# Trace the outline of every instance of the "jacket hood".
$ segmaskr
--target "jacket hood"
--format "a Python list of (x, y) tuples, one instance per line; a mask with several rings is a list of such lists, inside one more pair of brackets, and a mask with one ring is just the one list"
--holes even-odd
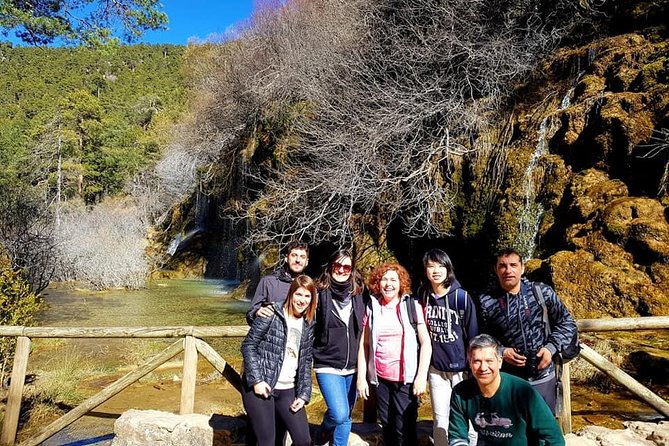
[(276, 277), (278, 280), (283, 282), (290, 283), (293, 281), (293, 277), (288, 273), (284, 265), (279, 268), (272, 273), (272, 275)]

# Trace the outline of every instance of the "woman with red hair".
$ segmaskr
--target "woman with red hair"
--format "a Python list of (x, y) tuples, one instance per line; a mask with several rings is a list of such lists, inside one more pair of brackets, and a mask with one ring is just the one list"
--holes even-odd
[(369, 382), (376, 385), (378, 413), (382, 425), (384, 445), (417, 445), (416, 425), (418, 405), (418, 397), (426, 391), (427, 377), (431, 354), (431, 344), (422, 309), (419, 303), (410, 296), (411, 282), (408, 272), (401, 265), (394, 263), (387, 263), (376, 267), (369, 278), (369, 289), (373, 295), (363, 320), (364, 329), (358, 353), (358, 365), (357, 388), (359, 396), (366, 400), (369, 396)]

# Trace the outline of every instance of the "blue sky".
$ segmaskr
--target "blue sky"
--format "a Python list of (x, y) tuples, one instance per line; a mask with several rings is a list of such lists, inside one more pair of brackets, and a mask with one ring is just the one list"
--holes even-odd
[[(157, 44), (162, 44), (166, 43), (184, 45), (191, 39), (202, 41), (213, 35), (226, 35), (233, 27), (251, 16), (254, 5), (254, 0), (162, 0), (163, 11), (168, 14), (168, 30), (146, 32), (138, 42)], [(5, 37), (0, 34), (0, 41), (8, 40), (16, 45), (26, 45), (17, 39), (12, 31)], [(54, 46), (58, 46), (60, 42), (56, 41)]]
[(237, 23), (250, 17), (253, 9), (253, 0), (163, 0), (163, 11), (167, 13), (169, 22), (167, 31), (157, 31), (147, 32), (141, 40), (145, 43), (168, 43), (185, 45), (191, 37), (200, 40), (204, 40), (212, 34), (223, 35)]

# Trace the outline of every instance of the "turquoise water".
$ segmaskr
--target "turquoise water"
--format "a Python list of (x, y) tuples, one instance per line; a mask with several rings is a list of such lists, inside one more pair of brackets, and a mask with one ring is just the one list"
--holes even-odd
[(45, 308), (38, 314), (38, 326), (49, 326), (88, 327), (95, 326), (125, 326), (129, 327), (144, 326), (209, 325), (246, 325), (244, 314), (249, 305), (249, 301), (241, 301), (230, 298), (229, 294), (238, 284), (232, 281), (171, 279), (151, 282), (146, 289), (132, 291), (117, 289), (100, 292), (75, 289), (70, 286), (56, 285), (49, 287), (44, 293)]
[[(245, 314), (250, 302), (232, 299), (230, 293), (238, 284), (231, 281), (170, 279), (151, 282), (144, 290), (131, 291), (118, 289), (101, 292), (77, 289), (70, 285), (54, 284), (44, 292), (44, 308), (38, 315), (38, 326), (81, 327), (194, 326), (215, 326), (246, 325)], [(47, 382), (57, 376), (82, 374), (78, 380), (82, 395), (89, 396), (174, 342), (173, 339), (68, 339), (62, 340), (34, 339), (29, 366), (30, 372)], [(118, 395), (44, 443), (49, 446), (94, 444), (110, 446), (115, 416), (129, 408), (146, 408), (173, 411), (178, 409), (179, 386), (171, 384), (172, 376), (181, 376), (179, 355), (171, 361), (178, 363), (162, 372), (158, 371)], [(220, 379), (204, 385), (212, 369), (202, 358), (197, 371), (202, 380), (196, 400), (202, 413), (215, 405), (227, 401), (223, 396), (236, 393)], [(205, 339), (221, 355), (239, 370), (241, 338)]]
[[(249, 305), (248, 301), (232, 299), (229, 294), (238, 284), (232, 281), (171, 279), (150, 282), (146, 289), (134, 290), (113, 289), (101, 292), (77, 289), (70, 285), (55, 284), (47, 289), (44, 294), (44, 307), (37, 317), (37, 326), (76, 327), (154, 327), (177, 326), (246, 326), (245, 313)], [(120, 366), (140, 362), (176, 340), (166, 338), (142, 339), (98, 338), (90, 339), (67, 339), (61, 344), (55, 345), (47, 339), (35, 339), (36, 348), (31, 357), (31, 363), (36, 368), (43, 368), (56, 357), (67, 355), (67, 351), (71, 350), (92, 366)], [(242, 338), (204, 339), (227, 360), (240, 360), (240, 346)]]

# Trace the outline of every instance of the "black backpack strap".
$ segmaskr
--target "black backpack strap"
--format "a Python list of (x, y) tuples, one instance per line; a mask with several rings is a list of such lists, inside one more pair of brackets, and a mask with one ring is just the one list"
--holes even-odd
[(409, 295), (405, 300), (407, 308), (407, 312), (409, 320), (417, 336), (418, 333), (417, 331), (418, 319), (415, 303), (415, 298)]
[(456, 291), (456, 308), (459, 318), (461, 327), (464, 327), (466, 307), (467, 307), (467, 292), (459, 287)]
[(457, 288), (456, 291), (455, 298), (456, 310), (458, 315), (460, 327), (462, 331), (463, 339), (465, 346), (467, 346), (469, 341), (468, 336), (469, 327), (465, 327), (465, 316), (467, 304), (467, 292), (461, 288)]
[(542, 319), (544, 323), (546, 340), (549, 338), (551, 331), (550, 325), (549, 323), (548, 312), (545, 300), (539, 284), (538, 282), (532, 282), (532, 289), (534, 297), (542, 308)]

